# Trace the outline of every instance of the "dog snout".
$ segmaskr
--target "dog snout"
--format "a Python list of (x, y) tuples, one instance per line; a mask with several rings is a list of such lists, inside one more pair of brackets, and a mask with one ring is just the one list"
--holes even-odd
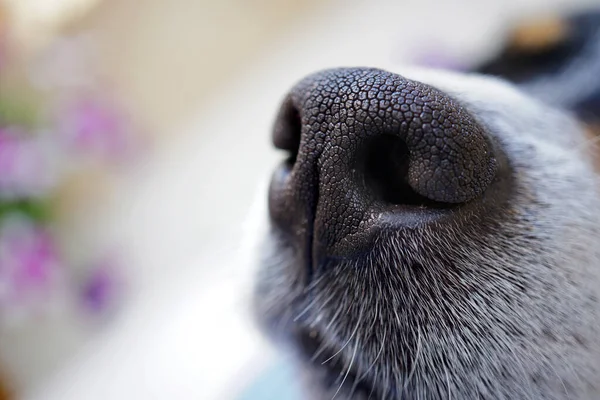
[(289, 156), (273, 177), (270, 192), (270, 212), (273, 223), (303, 246), (311, 259), (318, 254), (344, 255), (365, 245), (373, 231), (392, 219), (414, 224), (433, 212), (460, 206), (481, 197), (494, 178), (497, 167), (490, 139), (483, 128), (466, 109), (448, 95), (430, 86), (376, 69), (336, 69), (321, 72), (308, 77), (295, 86), (284, 101), (275, 122), (273, 140), (276, 147), (288, 152)]

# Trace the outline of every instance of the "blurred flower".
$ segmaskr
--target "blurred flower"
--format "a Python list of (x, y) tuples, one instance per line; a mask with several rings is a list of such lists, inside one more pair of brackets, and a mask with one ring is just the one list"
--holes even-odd
[(466, 69), (466, 66), (455, 57), (449, 55), (448, 53), (441, 50), (419, 50), (412, 58), (412, 62), (416, 65), (429, 68), (442, 69), (454, 71), (461, 71)]
[(0, 308), (8, 306), (19, 308), (35, 307), (37, 305), (43, 305), (50, 294), (58, 276), (59, 268), (59, 261), (55, 245), (51, 237), (46, 230), (25, 217), (18, 215), (13, 215), (4, 218), (0, 227)]
[(31, 134), (15, 127), (7, 128), (0, 127), (0, 200), (15, 199), (27, 197), (38, 197), (44, 195), (53, 185), (55, 181), (56, 169), (52, 159), (52, 149), (43, 138)]
[(111, 258), (106, 258), (93, 267), (90, 271), (83, 285), (81, 295), (81, 299), (84, 310), (93, 315), (100, 315), (104, 314), (114, 306), (120, 293), (121, 281), (117, 270), (119, 269), (117, 263)]
[(2, 0), (0, 0), (0, 73), (3, 63), (11, 62), (10, 69), (20, 73), (3, 75), (2, 79), (9, 79), (11, 93), (4, 89), (0, 97), (0, 328), (19, 326), (25, 321), (37, 323), (32, 317), (41, 312), (46, 317), (55, 311), (71, 313), (79, 306), (89, 315), (102, 316), (118, 306), (118, 298), (123, 292), (121, 266), (112, 258), (105, 258), (91, 265), (81, 265), (80, 259), (89, 257), (84, 254), (76, 256), (77, 260), (68, 257), (68, 235), (61, 235), (61, 252), (49, 230), (56, 227), (57, 210), (49, 200), (65, 199), (70, 179), (79, 172), (89, 173), (88, 162), (92, 162), (92, 167), (110, 168), (118, 161), (130, 161), (133, 155), (133, 125), (127, 115), (107, 94), (107, 86), (100, 81), (93, 60), (93, 42), (86, 36), (69, 37), (56, 40), (33, 58), (13, 58), (20, 44), (12, 41), (11, 54), (7, 52), (9, 38), (2, 19)]
[(61, 116), (62, 131), (65, 136), (69, 145), (73, 146), (76, 150), (108, 160), (122, 159), (129, 154), (130, 146), (130, 127), (126, 118), (110, 103), (101, 101), (95, 98), (88, 97), (82, 99), (68, 107)]

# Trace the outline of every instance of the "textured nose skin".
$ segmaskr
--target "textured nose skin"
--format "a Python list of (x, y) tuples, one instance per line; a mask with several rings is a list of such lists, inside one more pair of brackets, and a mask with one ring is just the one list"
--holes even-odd
[(360, 246), (362, 240), (380, 223), (382, 212), (397, 212), (400, 218), (403, 210), (414, 215), (424, 208), (449, 206), (470, 201), (482, 195), (495, 176), (496, 160), (491, 150), (491, 145), (483, 129), (460, 104), (442, 92), (427, 85), (376, 69), (334, 69), (309, 76), (294, 87), (284, 102), (275, 123), (273, 138), (275, 146), (290, 152), (291, 157), (274, 176), (270, 192), (270, 211), (273, 222), (302, 242), (307, 249), (319, 249), (330, 254), (346, 253)]

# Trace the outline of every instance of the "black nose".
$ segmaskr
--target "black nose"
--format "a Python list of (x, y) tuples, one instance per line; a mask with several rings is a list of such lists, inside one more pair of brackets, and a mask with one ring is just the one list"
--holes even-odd
[(448, 209), (473, 200), (482, 195), (495, 176), (496, 160), (484, 130), (458, 102), (442, 92), (427, 85), (376, 69), (336, 69), (321, 72), (308, 77), (294, 87), (283, 103), (275, 124), (273, 138), (275, 146), (290, 153), (290, 157), (273, 177), (270, 193), (270, 214), (275, 224), (302, 241), (306, 247), (323, 249), (330, 253), (340, 253), (359, 246), (362, 238), (392, 215), (414, 221), (432, 210)]

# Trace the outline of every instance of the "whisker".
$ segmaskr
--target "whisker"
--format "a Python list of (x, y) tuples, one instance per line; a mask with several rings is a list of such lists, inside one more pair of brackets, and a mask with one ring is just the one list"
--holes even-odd
[(313, 298), (306, 307), (298, 314), (296, 316), (293, 320), (293, 322), (296, 322), (301, 318), (313, 307), (317, 300), (317, 298)]
[[(320, 355), (325, 351), (327, 347), (323, 342), (311, 358), (311, 362), (315, 362)], [(325, 332), (329, 331), (331, 327), (341, 312), (343, 307), (339, 306), (330, 322), (327, 325), (324, 330)], [(324, 308), (322, 306), (320, 309)]]
[(549, 362), (549, 366), (552, 370), (556, 376), (559, 380), (564, 390), (565, 394), (569, 400), (571, 399), (571, 397), (567, 388), (563, 380), (557, 372), (555, 368)]
[(354, 349), (353, 354), (350, 362), (345, 375), (337, 390), (333, 396), (331, 400), (335, 399), (335, 398), (340, 391), (348, 376), (353, 365), (357, 350), (359, 342), (357, 339)]
[(309, 292), (313, 290), (324, 280), (327, 275), (328, 274), (322, 274), (321, 276), (311, 282), (310, 283), (305, 289), (306, 292)]
[(387, 398), (390, 391), (390, 378), (389, 373), (385, 372), (385, 377), (384, 381), (385, 383), (383, 387), (384, 387), (384, 389), (382, 393), (382, 395), (384, 399)]
[(381, 344), (380, 348), (375, 358), (371, 363), (369, 367), (365, 370), (366, 371), (359, 376), (356, 383), (360, 382), (363, 378), (367, 376), (370, 371), (375, 365), (379, 358), (385, 346), (385, 342), (387, 333), (387, 330), (384, 330), (384, 335)]
[(573, 367), (571, 362), (565, 359), (565, 357), (561, 356), (560, 358), (563, 365), (568, 368), (573, 375), (579, 382), (579, 387), (583, 388), (585, 384), (583, 382), (579, 373), (577, 373)]
[[(292, 321), (296, 322), (306, 314), (315, 304), (319, 299), (320, 298), (316, 297), (315, 298), (311, 300), (309, 304), (305, 307), (303, 311), (298, 314)], [(334, 296), (335, 293), (332, 293), (323, 303), (320, 309), (324, 308)]]
[(325, 329), (325, 331), (329, 331), (329, 330), (341, 312), (343, 308), (342, 306), (339, 306), (334, 315), (330, 321), (326, 326)]
[(574, 149), (578, 150), (581, 150), (586, 147), (590, 146), (595, 147), (600, 141), (600, 135), (597, 135), (590, 139), (586, 140), (581, 143), (577, 144), (576, 148)]
[[(526, 370), (525, 365), (524, 367), (523, 362), (519, 356), (514, 349), (514, 348), (509, 345), (505, 347), (510, 350), (508, 350), (512, 355), (517, 364), (521, 371), (524, 375), (522, 376), (528, 376)], [(534, 398), (533, 394), (533, 389), (531, 385), (531, 382), (528, 381), (528, 389), (529, 391), (528, 396), (529, 400)], [(567, 396), (568, 398), (568, 394), (567, 392)]]
[(448, 393), (448, 400), (451, 400), (451, 390), (449, 377), (448, 370), (446, 365), (444, 365), (445, 374), (447, 387)]
[(414, 376), (421, 352), (421, 334), (420, 329), (421, 328), (417, 327), (418, 336), (417, 347), (416, 353), (411, 370), (405, 383), (403, 386), (402, 393), (405, 391), (413, 376)]
[[(556, 370), (553, 366), (551, 362), (546, 363), (548, 366), (552, 371), (558, 379), (563, 389), (566, 396), (568, 400), (572, 399), (567, 388), (563, 380)], [(543, 356), (542, 352), (538, 349), (532, 346), (532, 349), (535, 351), (543, 358)], [(564, 358), (562, 361), (565, 362)]]
[(317, 359), (327, 348), (327, 346), (323, 343), (321, 343), (319, 347), (315, 352), (311, 358), (311, 363), (314, 363)]
[(361, 306), (361, 311), (358, 317), (356, 326), (355, 326), (354, 330), (349, 338), (341, 348), (334, 354), (321, 364), (325, 364), (341, 353), (350, 342), (351, 341), (358, 330), (361, 321), (363, 308)]
[(369, 393), (368, 399), (366, 400), (371, 400), (372, 396), (374, 392), (375, 387), (374, 384), (371, 388), (371, 389)]

